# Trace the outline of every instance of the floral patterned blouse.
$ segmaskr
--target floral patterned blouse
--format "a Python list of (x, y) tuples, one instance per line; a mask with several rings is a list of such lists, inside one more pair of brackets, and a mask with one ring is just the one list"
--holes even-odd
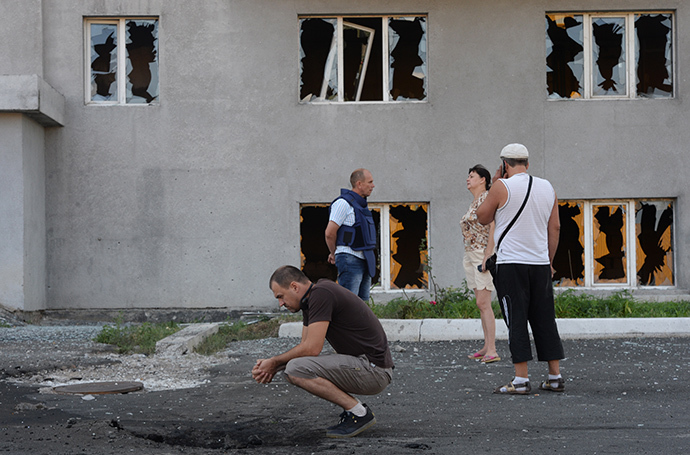
[(490, 230), (489, 225), (482, 225), (477, 220), (476, 210), (484, 201), (488, 195), (488, 191), (484, 191), (477, 199), (473, 201), (465, 215), (461, 218), (460, 223), (464, 241), (465, 250), (470, 251), (477, 250), (484, 251), (488, 243)]

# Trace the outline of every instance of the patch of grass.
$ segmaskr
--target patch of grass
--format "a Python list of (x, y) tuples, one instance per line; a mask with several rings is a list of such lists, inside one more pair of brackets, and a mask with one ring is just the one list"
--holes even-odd
[(663, 317), (690, 317), (690, 301), (678, 301), (654, 302), (634, 300), (630, 291), (623, 291), (617, 292), (605, 298), (601, 298), (586, 294), (577, 294), (572, 290), (568, 290), (555, 297), (556, 317), (561, 318), (621, 318), (630, 317), (640, 318)]
[(257, 321), (249, 322), (241, 321), (223, 324), (219, 328), (218, 332), (205, 339), (202, 343), (195, 348), (195, 352), (205, 355), (210, 355), (226, 348), (232, 341), (250, 340), (267, 338), (272, 337), (278, 337), (279, 329), (281, 324), (287, 322), (296, 322), (302, 319), (300, 315), (288, 315), (275, 318), (265, 318)]
[[(658, 317), (690, 317), (690, 301), (669, 302), (651, 302), (634, 300), (630, 291), (620, 291), (606, 297), (597, 297), (587, 294), (580, 294), (571, 289), (555, 296), (556, 318), (610, 318), (633, 317), (641, 318)], [(435, 300), (427, 300), (415, 297), (400, 297), (383, 304), (368, 303), (376, 316), (382, 319), (420, 319), (431, 318), (460, 319), (479, 318), (480, 314), (472, 291), (468, 290), (465, 282), (461, 289), (449, 288), (437, 290)], [(492, 307), (496, 318), (502, 318), (498, 302), (493, 302)]]
[[(435, 318), (462, 319), (479, 318), (480, 314), (473, 292), (467, 288), (464, 280), (461, 288), (441, 288), (437, 289), (434, 300), (428, 300), (416, 297), (399, 297), (382, 304), (377, 304), (370, 301), (369, 306), (377, 317), (381, 319), (418, 319)], [(501, 317), (498, 305), (495, 301), (492, 305), (495, 316)]]
[(122, 354), (135, 353), (139, 353), (150, 355), (155, 353), (156, 342), (180, 330), (179, 324), (172, 322), (158, 323), (154, 324), (150, 323), (145, 323), (138, 325), (123, 325), (121, 321), (116, 321), (115, 325), (106, 325), (94, 339), (96, 342), (114, 345), (118, 348), (118, 352)]

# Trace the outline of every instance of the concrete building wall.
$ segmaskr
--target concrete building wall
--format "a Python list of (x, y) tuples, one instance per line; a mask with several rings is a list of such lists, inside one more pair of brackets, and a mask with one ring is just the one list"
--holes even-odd
[(0, 75), (12, 75), (35, 74), (42, 75), (43, 59), (43, 51), (42, 8), (43, 0), (5, 0), (0, 3), (0, 43), (2, 43), (2, 58), (0, 58)]
[(11, 308), (22, 308), (24, 303), (23, 297), (24, 275), (23, 247), (24, 243), (24, 210), (23, 197), (24, 193), (21, 178), (23, 171), (22, 154), (15, 151), (21, 150), (22, 144), (21, 128), (22, 124), (22, 116), (18, 114), (0, 114), (0, 158), (3, 164), (0, 168), (0, 185), (2, 197), (0, 201), (0, 232), (4, 233), (0, 239), (0, 287), (3, 297), (0, 303)]
[(30, 311), (44, 309), (46, 305), (45, 259), (46, 254), (45, 217), (45, 169), (43, 157), (45, 147), (42, 127), (32, 120), (20, 114), (0, 114), (0, 195), (0, 233), (0, 304), (13, 308)]
[(44, 152), (45, 154), (44, 130), (38, 123), (26, 117), (22, 117), (22, 151), (23, 165), (22, 169), (23, 183), (23, 230), (24, 234), (23, 245), (23, 255), (24, 269), (23, 274), (24, 310), (31, 311), (46, 309), (46, 240), (45, 201), (46, 189)]
[[(680, 180), (688, 165), (681, 152), (690, 140), (690, 131), (683, 127), (689, 109), (684, 95), (690, 88), (685, 73), (689, 35), (676, 35), (676, 97), (671, 100), (587, 101), (546, 101), (544, 11), (600, 11), (603, 2), (586, 1), (526, 2), (442, 1), (348, 1), (112, 0), (45, 0), (41, 1), (43, 79), (65, 97), (64, 127), (46, 129), (46, 194), (47, 308), (112, 308), (193, 307), (275, 308), (266, 280), (277, 265), (300, 263), (299, 204), (333, 200), (353, 169), (364, 166), (372, 171), (376, 186), (370, 202), (429, 202), (429, 234), (436, 280), (440, 286), (459, 286), (464, 276), (461, 263), (463, 251), (458, 223), (472, 199), (464, 184), (468, 167), (478, 163), (497, 168), (499, 149), (508, 142), (522, 142), (530, 149), (532, 174), (552, 180), (560, 198), (678, 197), (675, 211), (677, 286), (687, 288), (690, 230), (687, 190)], [(298, 14), (383, 14), (428, 13), (428, 101), (421, 103), (306, 105), (298, 104), (299, 65)], [(159, 16), (160, 103), (150, 106), (89, 106), (84, 103), (84, 16)], [(658, 6), (675, 11), (678, 25), (690, 20), (690, 8), (679, 0)], [(649, 10), (649, 1), (607, 2), (607, 9)], [(21, 66), (20, 73), (39, 70), (23, 67), (11, 57), (10, 66)], [(24, 11), (17, 1), (12, 10)]]

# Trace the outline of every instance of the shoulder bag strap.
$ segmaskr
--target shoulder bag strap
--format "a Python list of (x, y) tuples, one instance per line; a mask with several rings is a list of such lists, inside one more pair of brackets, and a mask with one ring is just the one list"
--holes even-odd
[(498, 251), (501, 242), (507, 233), (514, 224), (522, 212), (526, 204), (530, 194), (532, 183), (532, 175), (529, 176), (529, 181), (527, 190), (524, 201), (515, 216), (503, 232), (497, 243), (496, 247), (496, 251)]

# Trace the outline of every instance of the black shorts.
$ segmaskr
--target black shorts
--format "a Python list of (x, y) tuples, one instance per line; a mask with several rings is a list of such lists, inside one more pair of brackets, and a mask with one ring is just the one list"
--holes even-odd
[(553, 285), (551, 279), (551, 269), (548, 265), (500, 264), (495, 282), (497, 292), (502, 313), (508, 329), (509, 343), (513, 364), (533, 360), (527, 323), (531, 327), (537, 353), (537, 357), (539, 361), (559, 360), (564, 358), (564, 352), (555, 319), (555, 312), (553, 296)]

